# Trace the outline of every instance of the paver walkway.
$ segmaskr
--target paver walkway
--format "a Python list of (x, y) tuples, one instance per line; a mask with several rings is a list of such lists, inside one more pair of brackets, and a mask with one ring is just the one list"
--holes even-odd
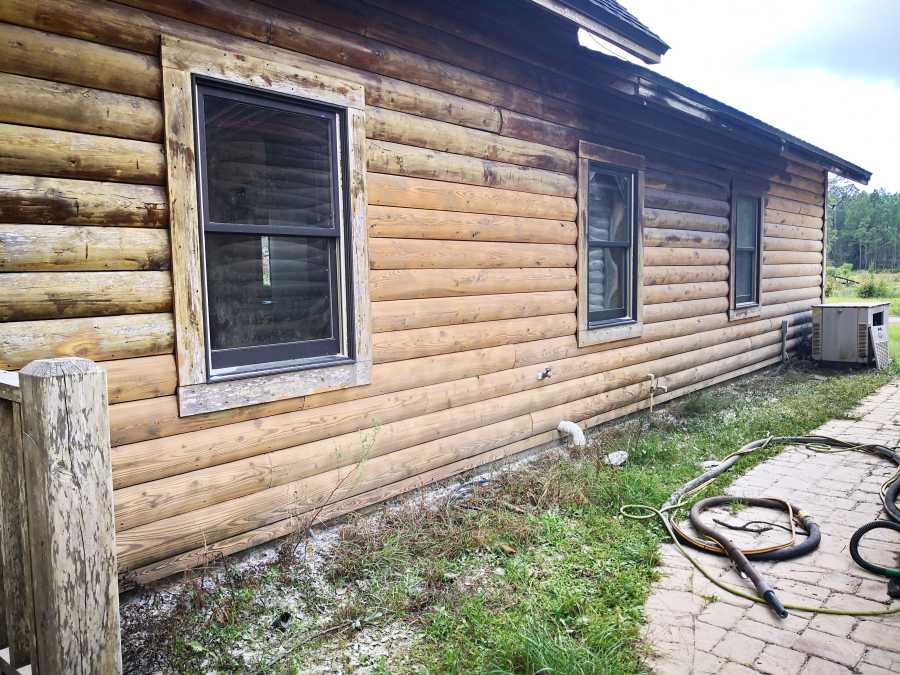
[[(780, 622), (765, 605), (757, 605), (722, 591), (694, 570), (671, 543), (663, 547), (664, 577), (654, 585), (646, 606), (647, 624), (642, 634), (652, 654), (647, 664), (659, 675), (686, 673), (752, 673), (822, 675), (845, 673), (883, 674), (900, 672), (900, 616), (865, 618), (794, 613)], [(823, 454), (791, 447), (736, 480), (729, 493), (785, 497), (812, 515), (822, 528), (822, 544), (815, 553), (788, 562), (757, 564), (784, 602), (864, 609), (889, 608), (885, 579), (869, 574), (855, 564), (848, 553), (849, 540), (857, 527), (880, 516), (879, 486), (893, 470), (889, 463), (860, 453)], [(900, 380), (895, 380), (864, 400), (849, 419), (833, 420), (818, 429), (818, 433), (858, 442), (876, 442), (893, 446), (900, 440)], [(861, 553), (873, 562), (895, 566), (900, 564), (900, 536), (887, 530), (877, 530), (864, 538)], [(729, 560), (698, 552), (692, 552), (720, 578), (738, 587), (753, 588), (732, 570)], [(752, 519), (751, 508), (734, 514), (723, 512), (726, 519), (736, 523)], [(788, 534), (776, 529), (762, 535), (769, 543)]]

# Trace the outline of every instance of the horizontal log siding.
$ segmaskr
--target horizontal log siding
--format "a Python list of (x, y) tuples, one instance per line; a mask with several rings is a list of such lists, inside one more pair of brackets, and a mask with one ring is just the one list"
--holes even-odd
[[(646, 406), (648, 372), (667, 378), (667, 399), (773, 363), (780, 357), (780, 321), (789, 320), (789, 349), (808, 333), (808, 309), (821, 293), (824, 174), (805, 163), (757, 153), (746, 138), (726, 143), (719, 132), (587, 91), (586, 82), (602, 81), (628, 92), (629, 78), (529, 63), (532, 57), (511, 44), (495, 45), (480, 31), (465, 32), (468, 42), (440, 31), (448, 16), (428, 27), (416, 22), (414, 4), (398, 3), (392, 15), (367, 5), (369, 22), (319, 0), (295, 6), (304, 16), (236, 0), (167, 3), (155, 0), (8, 0), (0, 12), (0, 81), (16, 93), (0, 103), (0, 279), (12, 291), (0, 301), (0, 368), (15, 369), (36, 358), (78, 353), (107, 367), (120, 566), (143, 583), (289, 532), (294, 517), (317, 509), (368, 444), (372, 446), (356, 480), (340, 490), (318, 516), (331, 517), (559, 438), (554, 429), (561, 417), (596, 425)], [(190, 417), (178, 417), (169, 259), (158, 50), (160, 32), (228, 46), (238, 37), (253, 40), (243, 51), (360, 83), (366, 88), (371, 288), (375, 364), (370, 385)], [(644, 249), (645, 333), (636, 339), (579, 349), (575, 339), (576, 154), (581, 138), (641, 153), (647, 157)], [(730, 175), (768, 180), (762, 317), (737, 323), (727, 320)]]

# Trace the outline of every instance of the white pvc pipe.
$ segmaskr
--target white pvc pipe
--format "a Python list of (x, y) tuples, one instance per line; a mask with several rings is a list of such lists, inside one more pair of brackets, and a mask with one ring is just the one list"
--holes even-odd
[(564, 420), (558, 424), (557, 430), (562, 433), (571, 437), (573, 444), (577, 447), (582, 447), (586, 445), (586, 437), (581, 427), (572, 421)]

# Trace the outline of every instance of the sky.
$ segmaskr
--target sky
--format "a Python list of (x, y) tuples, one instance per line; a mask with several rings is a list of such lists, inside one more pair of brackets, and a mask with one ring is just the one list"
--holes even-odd
[(900, 193), (900, 0), (621, 0), (624, 5), (672, 47), (655, 70), (873, 172), (870, 186)]

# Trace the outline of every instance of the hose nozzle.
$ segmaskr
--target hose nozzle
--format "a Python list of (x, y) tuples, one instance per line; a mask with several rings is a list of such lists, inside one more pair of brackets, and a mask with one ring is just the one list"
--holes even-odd
[(774, 590), (768, 590), (763, 595), (764, 600), (766, 601), (774, 612), (779, 618), (784, 619), (788, 617), (788, 613), (780, 601), (775, 594)]

